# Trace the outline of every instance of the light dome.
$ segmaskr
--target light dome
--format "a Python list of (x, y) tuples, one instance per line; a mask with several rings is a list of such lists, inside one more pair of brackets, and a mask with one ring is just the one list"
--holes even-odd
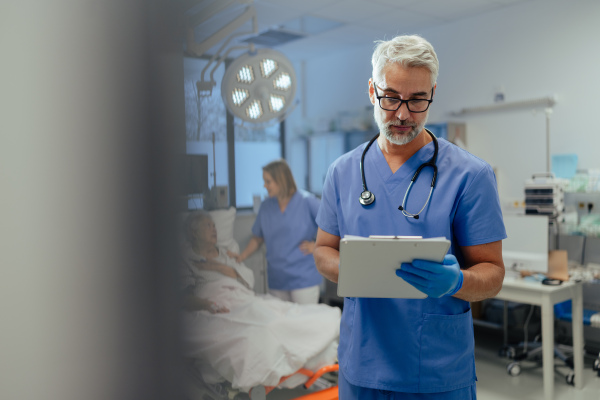
[(224, 102), (231, 113), (245, 123), (265, 125), (283, 120), (294, 107), (294, 99), (296, 91), (296, 77), (294, 69), (290, 61), (281, 53), (267, 48), (246, 53), (234, 60), (225, 72), (221, 87), (221, 93)]

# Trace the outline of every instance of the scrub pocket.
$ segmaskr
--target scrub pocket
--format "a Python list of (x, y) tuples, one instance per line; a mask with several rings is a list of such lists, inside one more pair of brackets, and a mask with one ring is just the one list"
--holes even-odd
[(420, 345), (421, 350), (420, 363), (420, 387), (422, 392), (448, 391), (464, 387), (476, 382), (474, 359), (474, 336), (471, 312), (469, 311), (456, 315), (424, 314)]

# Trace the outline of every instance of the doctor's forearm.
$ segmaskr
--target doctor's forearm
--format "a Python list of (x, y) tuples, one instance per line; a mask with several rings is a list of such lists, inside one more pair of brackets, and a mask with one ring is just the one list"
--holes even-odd
[(464, 259), (463, 268), (463, 283), (462, 287), (454, 296), (461, 299), (472, 302), (482, 300), (493, 297), (501, 290), (505, 271), (502, 256), (502, 241), (497, 241), (490, 243), (472, 246), (464, 246), (460, 248)]
[(316, 246), (313, 254), (318, 271), (327, 279), (337, 284), (339, 272), (339, 251), (333, 248), (325, 246)]
[(473, 266), (463, 271), (463, 287), (453, 296), (471, 302), (478, 301), (493, 297), (501, 290), (504, 277), (504, 267), (489, 263), (482, 263)]

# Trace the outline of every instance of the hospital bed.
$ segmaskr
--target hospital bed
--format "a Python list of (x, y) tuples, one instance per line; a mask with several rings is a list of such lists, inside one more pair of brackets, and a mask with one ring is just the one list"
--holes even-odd
[[(297, 400), (333, 400), (338, 398), (337, 389), (337, 337), (322, 352), (308, 360), (297, 370), (288, 375), (277, 377), (279, 381), (273, 384), (273, 370), (265, 371), (265, 381), (259, 381), (250, 388), (242, 388), (236, 387), (230, 382), (207, 383), (203, 372), (207, 366), (200, 366), (197, 360), (189, 360), (186, 366), (188, 387), (186, 391), (190, 400), (197, 399), (207, 400), (228, 399), (242, 400), (247, 399), (258, 400), (268, 400), (268, 394), (277, 388), (294, 388), (303, 387), (307, 389), (305, 395), (300, 396)], [(234, 207), (226, 210), (215, 210), (210, 212), (217, 228), (219, 245), (239, 253), (240, 245), (245, 246), (251, 236), (251, 227), (254, 221), (255, 215), (251, 213), (238, 215)], [(266, 261), (264, 248), (256, 252), (246, 260), (245, 264), (253, 270), (255, 277), (255, 291), (259, 294), (265, 294), (267, 290)], [(315, 327), (320, 325), (319, 320), (314, 320)]]
[(191, 387), (186, 391), (189, 400), (195, 399), (210, 400), (232, 399), (235, 400), (268, 400), (268, 394), (278, 387), (296, 387), (299, 385), (285, 385), (288, 380), (293, 380), (300, 375), (304, 376), (309, 379), (302, 385), (306, 390), (307, 393), (293, 399), (294, 400), (338, 400), (337, 373), (339, 365), (335, 364), (313, 371), (302, 368), (295, 374), (281, 378), (278, 386), (257, 386), (246, 392), (234, 389), (228, 384), (208, 385), (202, 381), (201, 377), (195, 374), (193, 368), (188, 370), (191, 378), (190, 381), (195, 381), (195, 386)]

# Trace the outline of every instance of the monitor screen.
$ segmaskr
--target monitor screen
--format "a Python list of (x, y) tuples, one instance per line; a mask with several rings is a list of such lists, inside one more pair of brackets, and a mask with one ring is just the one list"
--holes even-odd
[(205, 194), (208, 190), (208, 155), (202, 154), (187, 154), (183, 157), (184, 189), (184, 194), (188, 195), (195, 194)]

